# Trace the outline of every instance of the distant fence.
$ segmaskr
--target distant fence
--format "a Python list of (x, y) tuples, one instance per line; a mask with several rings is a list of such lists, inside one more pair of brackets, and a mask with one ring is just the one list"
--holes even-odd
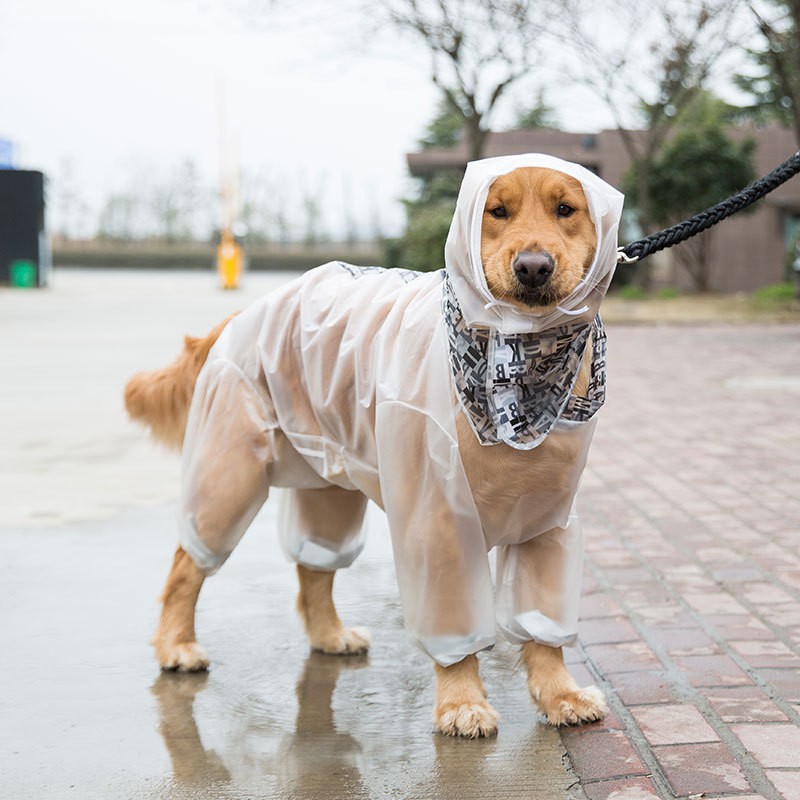
[[(97, 241), (53, 243), (53, 266), (58, 267), (128, 269), (166, 269), (211, 270), (215, 268), (216, 249), (214, 244), (194, 242), (170, 244), (160, 243), (114, 243)], [(384, 257), (380, 243), (327, 243), (310, 247), (298, 245), (245, 246), (248, 269), (260, 271), (302, 271), (333, 260), (340, 260), (359, 265), (380, 265)]]

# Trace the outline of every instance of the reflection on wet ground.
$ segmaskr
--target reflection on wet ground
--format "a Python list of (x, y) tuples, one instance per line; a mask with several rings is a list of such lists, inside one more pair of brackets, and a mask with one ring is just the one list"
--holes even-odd
[[(362, 779), (367, 765), (361, 744), (349, 733), (337, 731), (332, 705), (334, 692), (341, 671), (368, 666), (367, 656), (335, 658), (317, 653), (309, 653), (296, 687), (297, 713), (293, 732), (280, 735), (275, 753), (255, 756), (250, 748), (251, 739), (256, 741), (269, 729), (255, 716), (239, 720), (241, 727), (235, 734), (236, 745), (226, 753), (236, 761), (231, 768), (238, 774), (250, 772), (253, 764), (258, 764), (264, 774), (274, 774), (279, 795), (309, 798), (366, 798), (371, 796)], [(226, 796), (236, 779), (216, 752), (204, 749), (193, 711), (195, 698), (207, 685), (208, 675), (181, 675), (164, 673), (157, 678), (151, 690), (157, 699), (160, 721), (159, 730), (170, 757), (173, 773), (171, 796), (179, 797), (184, 789), (189, 797), (197, 797), (199, 788), (209, 796)]]
[(220, 574), (205, 584), (199, 607), (198, 633), (213, 660), (208, 675), (159, 674), (148, 641), (157, 616), (156, 598), (169, 563), (174, 509), (128, 513), (112, 520), (37, 531), (0, 530), (0, 584), (3, 588), (2, 650), (0, 657), (0, 749), (9, 756), (0, 760), (0, 796), (12, 798), (144, 798), (148, 800), (379, 798), (421, 798), (522, 797), (549, 800), (572, 797), (574, 777), (562, 765), (563, 748), (557, 733), (537, 722), (511, 648), (503, 646), (482, 658), (484, 676), (493, 704), (502, 715), (500, 737), (481, 741), (454, 740), (432, 733), (433, 674), (428, 659), (409, 645), (403, 628), (385, 531), (376, 530), (359, 562), (337, 578), (337, 600), (345, 622), (370, 626), (375, 643), (369, 656), (339, 657), (310, 653), (294, 608), (295, 574), (277, 551), (272, 517), (261, 518)]
[(197, 786), (215, 787), (230, 782), (231, 775), (215, 751), (205, 751), (194, 716), (193, 707), (196, 694), (204, 689), (208, 681), (208, 674), (184, 675), (163, 672), (156, 680), (151, 690), (157, 699), (160, 721), (158, 730), (168, 751), (176, 784), (192, 787)]
[[(411, 797), (417, 798), (478, 797), (491, 790), (498, 797), (562, 797), (562, 793), (550, 794), (543, 779), (558, 777), (563, 784), (568, 776), (559, 769), (554, 775), (548, 749), (542, 746), (552, 732), (531, 724), (529, 732), (507, 748), (502, 740), (472, 741), (455, 740), (430, 733), (417, 724), (416, 740), (405, 741), (391, 730), (406, 709), (398, 707), (389, 719), (373, 720), (382, 730), (358, 738), (335, 721), (334, 696), (341, 675), (368, 666), (368, 656), (333, 657), (311, 652), (305, 660), (296, 687), (297, 710), (294, 725), (288, 730), (274, 718), (264, 700), (251, 697), (249, 705), (198, 713), (204, 730), (221, 725), (229, 732), (218, 750), (204, 745), (194, 709), (196, 699), (207, 688), (208, 676), (161, 674), (151, 688), (158, 701), (159, 730), (171, 760), (172, 778), (158, 787), (158, 796), (171, 799), (236, 798), (246, 795), (309, 800), (328, 798)], [(370, 714), (370, 709), (355, 709), (355, 714)], [(348, 697), (358, 703), (358, 696), (348, 691)], [(538, 787), (544, 794), (527, 794)]]

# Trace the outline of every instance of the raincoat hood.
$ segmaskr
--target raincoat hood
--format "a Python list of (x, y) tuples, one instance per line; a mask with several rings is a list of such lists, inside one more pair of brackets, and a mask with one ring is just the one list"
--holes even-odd
[[(571, 322), (580, 321), (588, 324), (593, 321), (613, 275), (616, 263), (617, 233), (623, 205), (623, 195), (596, 175), (580, 165), (542, 154), (525, 154), (485, 159), (469, 163), (462, 182), (453, 219), (445, 246), (446, 271), (467, 326), (493, 329), (500, 333), (509, 334), (543, 331)], [(523, 310), (508, 302), (494, 298), (487, 285), (481, 261), (481, 229), (486, 198), (491, 184), (499, 177), (522, 167), (540, 167), (562, 172), (578, 180), (584, 189), (597, 235), (597, 248), (594, 260), (582, 281), (557, 308), (538, 313), (534, 310)]]

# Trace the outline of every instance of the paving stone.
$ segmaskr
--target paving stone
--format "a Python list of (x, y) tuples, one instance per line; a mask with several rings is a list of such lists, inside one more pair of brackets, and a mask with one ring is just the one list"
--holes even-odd
[(593, 735), (599, 732), (610, 731), (622, 732), (624, 728), (623, 724), (613, 711), (609, 711), (609, 713), (601, 720), (594, 722), (578, 725), (573, 725), (565, 727), (559, 729), (562, 739), (566, 746), (573, 738), (589, 735)]
[(771, 701), (763, 691), (755, 686), (740, 686), (742, 687), (721, 688), (717, 687), (705, 689), (704, 693), (709, 702), (716, 712), (725, 723), (763, 722), (777, 722), (788, 721), (786, 716), (775, 703)]
[(648, 602), (634, 608), (636, 612), (649, 627), (657, 629), (664, 628), (685, 628), (697, 624), (691, 613), (677, 603), (667, 602), (653, 606)]
[(640, 635), (626, 617), (609, 617), (601, 619), (596, 619), (582, 622), (579, 629), (579, 638), (584, 647), (591, 644), (632, 642), (640, 640)]
[(752, 667), (778, 668), (791, 667), (800, 667), (800, 658), (789, 649), (784, 643), (779, 641), (757, 640), (753, 641), (729, 641), (730, 646), (746, 660)]
[(578, 647), (564, 647), (562, 651), (565, 664), (570, 665), (575, 665), (584, 664), (586, 660), (586, 657)]
[[(797, 590), (800, 590), (800, 569), (792, 569), (786, 570), (778, 568), (776, 573), (780, 580)], [(792, 531), (790, 535), (792, 541), (796, 541), (797, 533), (796, 531)]]
[(728, 686), (752, 683), (745, 673), (727, 655), (711, 655), (709, 656), (682, 656), (674, 659), (677, 666), (685, 672), (692, 686)]
[(715, 623), (714, 627), (719, 637), (725, 641), (742, 640), (753, 640), (757, 639), (762, 640), (770, 640), (774, 639), (774, 632), (755, 617), (748, 617), (744, 621), (738, 620), (731, 623), (726, 622), (720, 623)]
[(581, 599), (580, 614), (580, 619), (584, 621), (598, 618), (619, 616), (622, 615), (622, 608), (615, 600), (606, 594), (601, 592), (595, 592), (591, 594), (584, 593)]
[(565, 743), (574, 767), (582, 781), (587, 781), (637, 775), (645, 775), (647, 771), (624, 733), (620, 731), (601, 731), (590, 735), (566, 738)]
[(794, 602), (792, 596), (775, 584), (770, 582), (755, 583), (747, 584), (741, 589), (743, 597), (755, 605), (790, 604)]
[[(704, 622), (711, 625), (716, 629), (723, 627), (746, 626), (750, 624), (753, 616), (749, 614), (737, 614), (730, 613), (726, 614), (708, 614), (703, 617)], [(769, 636), (774, 639), (774, 633)], [(741, 636), (735, 638), (746, 638)]]
[(800, 703), (800, 669), (759, 669), (758, 672), (759, 677), (772, 687), (781, 698), (792, 703)]
[(766, 800), (763, 795), (750, 794), (744, 795), (739, 794), (733, 795), (728, 794), (723, 797), (719, 796), (711, 797), (704, 795), (703, 796), (702, 800)]
[(584, 790), (588, 800), (660, 800), (660, 796), (650, 778), (636, 777), (620, 780), (603, 781), (584, 785)]
[(769, 606), (767, 613), (770, 625), (781, 627), (791, 627), (800, 626), (800, 603), (793, 600), (788, 603)]
[(669, 678), (665, 672), (660, 670), (646, 670), (640, 671), (613, 674), (608, 676), (620, 700), (627, 705), (646, 705), (671, 702), (676, 698), (674, 688)]
[(696, 627), (690, 628), (676, 628), (660, 629), (655, 636), (671, 656), (691, 655), (710, 655), (719, 653), (719, 649), (716, 643), (700, 629)]
[(585, 648), (589, 656), (599, 667), (604, 674), (615, 672), (628, 672), (660, 666), (660, 662), (652, 651), (644, 642), (638, 641), (628, 643), (592, 645)]
[(702, 614), (724, 614), (747, 615), (747, 609), (743, 606), (730, 594), (726, 592), (707, 592), (695, 594), (689, 593), (684, 595), (684, 600), (693, 608)]
[(648, 741), (651, 745), (669, 745), (720, 741), (719, 737), (714, 731), (696, 707), (689, 705), (661, 705), (634, 708), (631, 712)]
[[(763, 571), (757, 567), (740, 565), (733, 565), (713, 570), (712, 577), (716, 580), (725, 583), (734, 583), (758, 580), (763, 578)], [(734, 587), (730, 588), (733, 592)]]
[(613, 567), (603, 568), (603, 574), (607, 581), (618, 589), (623, 590), (628, 586), (633, 586), (639, 584), (652, 584), (654, 579), (652, 573), (644, 567), (637, 566), (613, 568)]
[(706, 744), (688, 744), (654, 748), (653, 752), (663, 769), (675, 795), (685, 795), (707, 793), (744, 792), (752, 789), (740, 766), (727, 748), (722, 743), (708, 743)]
[(781, 724), (737, 724), (730, 727), (755, 759), (765, 768), (783, 767), (800, 769), (800, 728), (793, 725)]
[(621, 546), (607, 546), (602, 548), (596, 548), (591, 550), (592, 556), (592, 560), (595, 564), (605, 567), (619, 568), (640, 567), (640, 562), (638, 557), (629, 550)]
[(800, 772), (796, 771), (788, 771), (768, 770), (766, 773), (768, 778), (779, 792), (784, 800), (797, 800), (800, 796)]
[(594, 684), (595, 680), (583, 662), (571, 663), (565, 660), (568, 670), (580, 687)]

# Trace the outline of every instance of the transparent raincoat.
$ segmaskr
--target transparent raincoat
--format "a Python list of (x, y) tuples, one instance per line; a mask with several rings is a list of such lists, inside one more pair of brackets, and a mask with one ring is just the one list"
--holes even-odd
[[(495, 643), (496, 622), (511, 641), (535, 640), (558, 647), (575, 642), (583, 547), (574, 500), (604, 390), (604, 336), (596, 314), (614, 271), (622, 195), (579, 165), (532, 153), (469, 163), (445, 249), (446, 270), (430, 273), (355, 267), (337, 261), (318, 267), (262, 298), (227, 325), (198, 377), (185, 435), (180, 525), (182, 546), (205, 573), (213, 573), (226, 560), (264, 502), (271, 486), (286, 487), (279, 534), (289, 557), (313, 569), (331, 570), (349, 566), (363, 547), (362, 525), (367, 497), (387, 512), (406, 626), (419, 646), (444, 667)], [(488, 189), (494, 179), (519, 167), (544, 167), (567, 173), (582, 182), (599, 238), (596, 256), (583, 281), (558, 308), (546, 313), (527, 312), (490, 296), (480, 261), (481, 222)], [(465, 414), (477, 439), (487, 447), (535, 448), (549, 436), (564, 437), (575, 456), (565, 467), (558, 491), (528, 493), (499, 509), (475, 500), (458, 448), (457, 414)], [(578, 400), (570, 392), (589, 340), (593, 346), (590, 397)], [(487, 556), (492, 547), (498, 550), (495, 592)], [(517, 378), (500, 381), (501, 364), (517, 368)]]

